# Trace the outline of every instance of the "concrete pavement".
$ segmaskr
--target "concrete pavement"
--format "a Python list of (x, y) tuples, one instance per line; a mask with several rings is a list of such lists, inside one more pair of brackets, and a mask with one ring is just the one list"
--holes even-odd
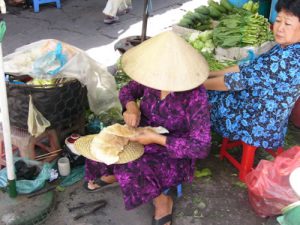
[[(120, 54), (114, 51), (113, 46), (120, 39), (133, 35), (141, 35), (142, 23), (143, 0), (133, 0), (133, 9), (127, 14), (120, 17), (120, 22), (110, 25), (104, 24), (102, 11), (105, 5), (106, 1), (87, 0), (82, 1), (78, 0), (62, 0), (62, 9), (56, 9), (54, 5), (41, 5), (39, 13), (34, 13), (32, 9), (25, 9), (13, 7), (8, 7), (8, 14), (4, 16), (7, 24), (7, 32), (3, 44), (3, 55), (11, 53), (17, 48), (38, 40), (51, 38), (60, 40), (73, 45), (86, 51), (92, 57), (99, 62), (106, 66), (114, 65)], [(166, 1), (153, 0), (153, 6), (152, 17), (149, 18), (148, 25), (147, 34), (152, 36), (164, 30), (169, 29), (171, 25), (177, 23), (185, 12), (207, 2), (204, 0), (196, 0), (192, 1), (184, 0), (164, 0)]]
[[(17, 48), (38, 40), (51, 38), (60, 40), (73, 45), (84, 50), (92, 57), (105, 66), (109, 67), (115, 64), (120, 55), (112, 49), (116, 42), (124, 37), (141, 34), (143, 0), (133, 0), (133, 10), (128, 14), (120, 17), (120, 22), (112, 25), (103, 25), (103, 16), (101, 12), (105, 5), (105, 1), (87, 0), (62, 0), (62, 9), (57, 9), (51, 5), (42, 5), (39, 13), (34, 13), (32, 9), (24, 9), (12, 7), (8, 7), (9, 14), (5, 15), (7, 26), (7, 33), (2, 45), (4, 55), (11, 53)], [(212, 176), (194, 180), (192, 185), (183, 185), (183, 197), (175, 200), (174, 217), (174, 225), (188, 225), (192, 224), (205, 225), (276, 225), (275, 218), (265, 219), (258, 217), (252, 210), (248, 200), (246, 189), (237, 186), (236, 170), (225, 161), (221, 162), (217, 157), (219, 143), (215, 143), (214, 148), (209, 158), (198, 162), (197, 169), (208, 168), (212, 170)], [(117, 187), (96, 193), (85, 193), (81, 181), (63, 191), (55, 193), (55, 201), (52, 211), (42, 224), (49, 225), (150, 225), (153, 212), (153, 207), (151, 203), (142, 206), (130, 211), (125, 211), (120, 188)], [(171, 25), (177, 23), (185, 12), (202, 4), (206, 4), (206, 0), (166, 0), (162, 1), (153, 0), (153, 16), (149, 18), (147, 35), (152, 36), (164, 30), (169, 29)], [(75, 221), (73, 218), (78, 212), (69, 212), (68, 208), (83, 202), (92, 201), (105, 198), (109, 203), (106, 207), (91, 215)]]

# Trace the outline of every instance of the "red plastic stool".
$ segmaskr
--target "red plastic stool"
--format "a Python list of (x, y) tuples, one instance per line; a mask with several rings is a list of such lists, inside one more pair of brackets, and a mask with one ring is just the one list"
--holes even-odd
[[(1, 168), (6, 167), (5, 154), (4, 142), (2, 141), (1, 140), (0, 147), (0, 169), (3, 169)], [(12, 146), (12, 149), (13, 153), (17, 152), (18, 148), (14, 146)]]
[[(239, 171), (239, 178), (243, 183), (245, 180), (245, 176), (251, 171), (253, 167), (255, 154), (255, 149), (256, 151), (257, 147), (250, 145), (247, 144), (242, 141), (231, 141), (227, 138), (223, 138), (222, 143), (220, 154), (221, 161), (224, 157), (229, 160), (229, 162), (233, 164)], [(229, 154), (228, 150), (229, 150), (234, 147), (236, 147), (241, 145), (243, 150), (241, 162), (238, 162), (233, 156)], [(265, 150), (274, 157), (278, 155), (283, 152), (283, 149), (284, 148), (280, 147), (275, 151), (268, 149)]]
[[(58, 152), (60, 147), (56, 131), (53, 129), (48, 129), (40, 135), (36, 137), (31, 136), (27, 131), (17, 128), (11, 126), (11, 138), (14, 151), (19, 150), (19, 155), (24, 158), (33, 159), (46, 161), (50, 161), (56, 158), (58, 153), (56, 154), (51, 154), (54, 151)], [(0, 166), (6, 166), (5, 159), (5, 155), (3, 139), (2, 131), (0, 128)], [(45, 157), (40, 157), (37, 159), (36, 154), (36, 147), (39, 147), (43, 151), (50, 153), (45, 155)]]

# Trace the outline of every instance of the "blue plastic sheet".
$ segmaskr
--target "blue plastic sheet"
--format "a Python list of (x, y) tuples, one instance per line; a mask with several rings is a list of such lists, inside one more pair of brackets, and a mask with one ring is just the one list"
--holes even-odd
[[(52, 167), (49, 163), (44, 163), (43, 165), (39, 165), (41, 166), (41, 170), (38, 176), (33, 180), (16, 180), (16, 188), (18, 193), (21, 194), (28, 194), (37, 191), (41, 189), (45, 186), (46, 181), (49, 180), (50, 176), (50, 171)], [(3, 168), (0, 172), (0, 188), (6, 188), (7, 184), (7, 172), (6, 168)], [(37, 165), (37, 161), (21, 159), (24, 160), (27, 164), (32, 165)]]

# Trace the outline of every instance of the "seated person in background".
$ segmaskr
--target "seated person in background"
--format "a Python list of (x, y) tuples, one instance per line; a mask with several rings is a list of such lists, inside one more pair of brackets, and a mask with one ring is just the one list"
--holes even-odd
[[(206, 91), (201, 85), (208, 75), (208, 65), (202, 56), (181, 38), (172, 32), (168, 31), (160, 34), (127, 51), (123, 56), (121, 61), (123, 69), (133, 80), (121, 89), (119, 97), (124, 110), (124, 119), (127, 125), (133, 127), (141, 126), (164, 127), (170, 132), (166, 135), (158, 134), (148, 129), (129, 139), (144, 144), (144, 154), (137, 160), (124, 164), (116, 164), (108, 166), (102, 163), (98, 163), (88, 160), (86, 164), (86, 179), (89, 189), (96, 190), (116, 181), (120, 184), (123, 194), (126, 209), (128, 210), (153, 200), (155, 208), (153, 224), (160, 225), (171, 225), (173, 202), (171, 197), (163, 194), (164, 190), (174, 187), (183, 182), (192, 182), (196, 159), (206, 158), (210, 149), (210, 121)], [(140, 104), (136, 103), (140, 99)]]
[(274, 24), (274, 36), (277, 43), (270, 51), (259, 56), (249, 64), (231, 67), (221, 71), (211, 71), (209, 78), (204, 84), (207, 90), (217, 90), (209, 92), (209, 99), (211, 106), (211, 117), (213, 128), (216, 132), (231, 140), (241, 140), (250, 145), (267, 149), (276, 149), (284, 144), (284, 139), (287, 131), (288, 119), (292, 109), (300, 94), (300, 0), (279, 0), (276, 6), (278, 15)]
[(129, 12), (130, 9), (132, 9), (132, 5), (131, 0), (108, 0), (105, 7), (103, 11), (104, 16), (105, 14), (104, 23), (109, 24), (115, 23), (115, 22), (119, 21), (119, 17), (116, 15), (123, 15)]

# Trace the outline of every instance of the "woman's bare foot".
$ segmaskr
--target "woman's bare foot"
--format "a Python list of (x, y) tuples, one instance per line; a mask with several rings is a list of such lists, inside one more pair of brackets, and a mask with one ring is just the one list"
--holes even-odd
[[(154, 199), (153, 201), (155, 208), (155, 210), (154, 219), (158, 220), (170, 214), (172, 214), (173, 205), (173, 201), (171, 197), (163, 194), (161, 194), (161, 195)], [(163, 224), (166, 225), (171, 225), (171, 222), (167, 222), (169, 223)]]
[[(115, 182), (117, 181), (114, 175), (111, 175), (107, 176), (102, 176), (100, 179), (105, 182), (107, 183), (111, 183), (110, 184)], [(90, 180), (88, 183), (88, 188), (91, 190), (93, 190), (99, 188), (101, 187), (93, 181), (95, 180)]]

